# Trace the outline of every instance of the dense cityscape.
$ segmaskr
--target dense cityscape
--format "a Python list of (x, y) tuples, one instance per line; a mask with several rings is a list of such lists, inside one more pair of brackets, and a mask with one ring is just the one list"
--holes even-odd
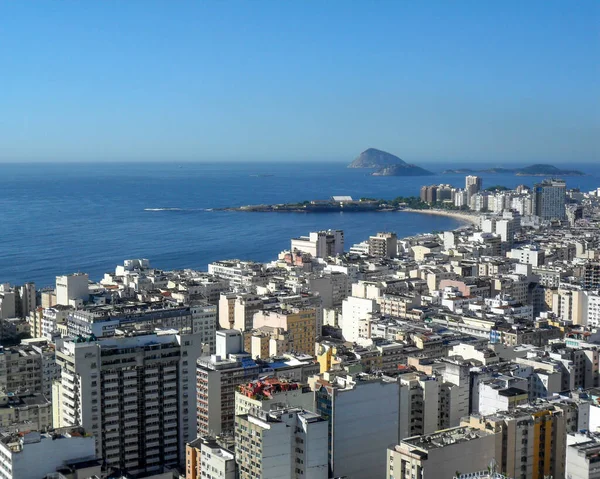
[(128, 259), (97, 281), (80, 272), (57, 275), (55, 287), (37, 290), (35, 284), (0, 284), (0, 478), (156, 478), (218, 479), (341, 478), (438, 479), (442, 478), (577, 479), (600, 478), (600, 191), (568, 190), (564, 181), (551, 178), (529, 187), (484, 189), (480, 176), (466, 176), (464, 189), (445, 185), (422, 186), (419, 198), (397, 208), (429, 207), (432, 214), (453, 214), (466, 221), (459, 229), (401, 238), (394, 232), (376, 232), (362, 243), (346, 246), (342, 230), (317, 231), (290, 240), (290, 248), (266, 264), (229, 258), (209, 264), (207, 270), (160, 270), (147, 259)]

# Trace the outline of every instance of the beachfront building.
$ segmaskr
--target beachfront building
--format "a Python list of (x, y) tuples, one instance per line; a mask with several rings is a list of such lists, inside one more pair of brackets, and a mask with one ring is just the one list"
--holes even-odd
[(291, 253), (298, 251), (309, 254), (315, 258), (321, 258), (334, 257), (343, 254), (344, 250), (344, 234), (342, 230), (327, 230), (325, 231), (312, 232), (307, 236), (303, 236), (291, 239)]

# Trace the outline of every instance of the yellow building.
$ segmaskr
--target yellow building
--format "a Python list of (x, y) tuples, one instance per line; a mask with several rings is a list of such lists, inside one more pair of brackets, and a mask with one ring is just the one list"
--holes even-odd
[(284, 307), (272, 310), (262, 310), (254, 314), (254, 328), (258, 329), (264, 327), (279, 328), (287, 333), (287, 341), (292, 352), (314, 355), (317, 320), (315, 308), (289, 308)]

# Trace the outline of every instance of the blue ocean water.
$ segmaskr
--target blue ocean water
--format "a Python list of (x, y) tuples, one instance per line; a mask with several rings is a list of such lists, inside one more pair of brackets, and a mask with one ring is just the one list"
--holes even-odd
[[(322, 213), (316, 214), (254, 213), (206, 211), (215, 208), (253, 204), (270, 204), (328, 198), (333, 195), (386, 198), (417, 195), (421, 185), (442, 182), (464, 187), (464, 175), (441, 175), (411, 178), (369, 176), (368, 171), (347, 168), (345, 163), (110, 163), (54, 163), (0, 164), (0, 282), (20, 283), (33, 280), (40, 286), (53, 284), (56, 275), (82, 271), (97, 279), (127, 258), (146, 257), (157, 267), (165, 269), (188, 267), (206, 269), (208, 263), (218, 259), (235, 258), (263, 261), (274, 259), (281, 250), (289, 248), (289, 238), (320, 229), (339, 228), (345, 230), (347, 247), (379, 231), (396, 231), (400, 236), (458, 227), (460, 223), (452, 218), (406, 213)], [(591, 176), (567, 178), (567, 186), (589, 190), (600, 186), (600, 166), (589, 165), (568, 165), (589, 172)], [(540, 179), (506, 175), (483, 175), (484, 186), (502, 184), (510, 188), (522, 183), (532, 184)], [(449, 164), (424, 165), (432, 171), (443, 171)]]

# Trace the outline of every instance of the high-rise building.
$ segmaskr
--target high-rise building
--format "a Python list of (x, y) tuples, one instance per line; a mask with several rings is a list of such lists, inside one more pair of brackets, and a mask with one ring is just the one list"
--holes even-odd
[(363, 375), (357, 378), (347, 377), (328, 377), (327, 372), (322, 379), (318, 379), (314, 386), (317, 412), (329, 422), (329, 464), (331, 477), (342, 477), (371, 479), (383, 477), (386, 470), (385, 451), (388, 445), (398, 443), (400, 391), (397, 381), (386, 378)]
[(420, 197), (421, 201), (430, 204), (432, 204), (438, 201), (438, 185), (431, 185), (429, 186), (425, 186), (421, 187), (420, 193)]
[(21, 316), (26, 317), (32, 312), (36, 310), (37, 304), (36, 292), (35, 283), (29, 282), (19, 288), (21, 300)]
[(109, 468), (116, 468), (134, 475), (160, 472), (166, 467), (183, 463), (185, 455), (185, 444), (196, 437), (195, 362), (202, 349), (199, 335), (182, 335), (166, 333), (134, 333), (102, 339), (91, 337), (87, 339), (79, 338), (62, 341), (57, 345), (56, 357), (62, 369), (60, 380), (55, 382), (53, 389), (54, 422), (61, 426), (82, 426), (96, 436), (97, 453)]
[(236, 330), (223, 330), (216, 333), (216, 354), (199, 358), (197, 362), (197, 419), (199, 436), (214, 435), (233, 432), (235, 409), (235, 393), (237, 386), (258, 378), (261, 368), (243, 349), (243, 338), (241, 332)]
[(249, 413), (251, 410), (258, 409), (269, 411), (282, 406), (299, 408), (314, 411), (314, 393), (307, 385), (303, 385), (297, 382), (284, 380), (273, 377), (269, 378), (253, 381), (239, 386), (239, 390), (235, 392), (235, 414), (237, 415)]
[(371, 256), (383, 258), (395, 258), (397, 255), (397, 237), (396, 233), (380, 232), (375, 236), (371, 236), (368, 241), (369, 245), (369, 255)]
[(470, 175), (465, 177), (465, 189), (469, 200), (472, 195), (481, 191), (482, 189), (482, 178), (474, 175)]
[(235, 438), (236, 444), (235, 450), (240, 479), (278, 479), (282, 478), (299, 479), (328, 479), (328, 455), (327, 451), (328, 435), (328, 423), (319, 414), (301, 409), (291, 408), (289, 409), (280, 409), (269, 412), (257, 409), (245, 414), (236, 416)]
[(562, 180), (553, 179), (551, 180), (545, 180), (541, 183), (534, 185), (534, 214), (544, 220), (565, 219), (566, 215), (566, 183)]
[(462, 424), (473, 428), (500, 433), (499, 440), (496, 444), (496, 451), (495, 455), (499, 470), (511, 477), (518, 479), (544, 479), (548, 477), (565, 477), (566, 423), (565, 414), (563, 410), (547, 403), (538, 405), (518, 407), (510, 411), (500, 412), (490, 416), (471, 416), (463, 420)]

